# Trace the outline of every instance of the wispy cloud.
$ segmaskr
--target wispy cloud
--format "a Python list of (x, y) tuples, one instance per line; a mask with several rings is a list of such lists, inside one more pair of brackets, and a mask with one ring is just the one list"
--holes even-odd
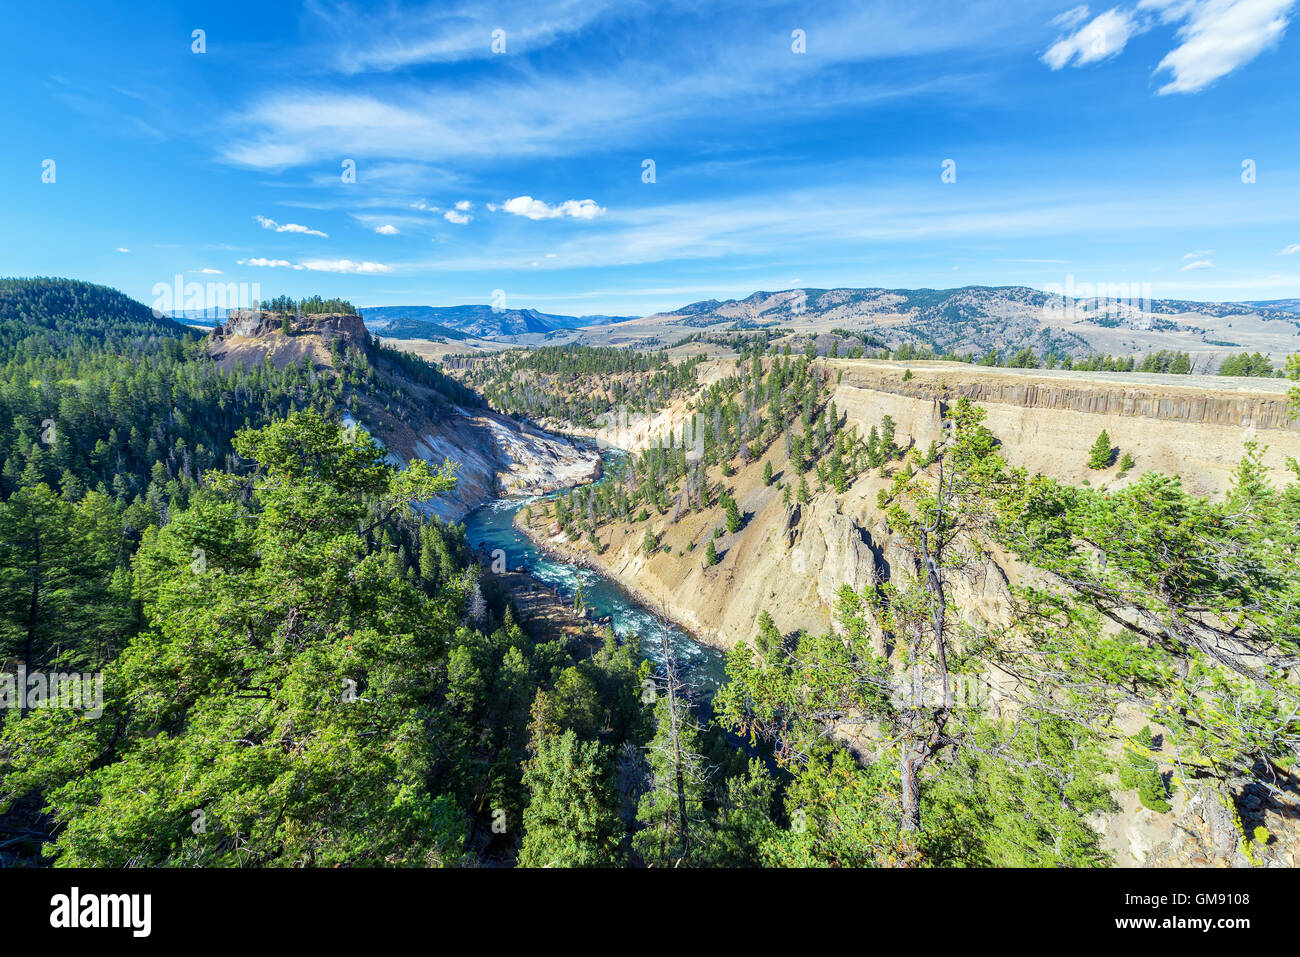
[(395, 235), (399, 233), (399, 230), (391, 224), (385, 224), (375, 228), (374, 232), (381, 235)]
[(1195, 271), (1200, 271), (1210, 269), (1214, 267), (1214, 263), (1207, 259), (1202, 259), (1189, 262), (1182, 266), (1180, 271), (1184, 272)]
[(310, 3), (309, 8), (340, 41), (335, 60), (337, 68), (344, 73), (387, 72), (424, 64), (451, 63), (508, 54), (515, 55), (538, 50), (583, 29), (613, 5), (607, 0), (498, 0), (494, 3), (440, 2), (418, 9), (367, 5)]
[(274, 220), (258, 214), (255, 218), (263, 228), (282, 233), (294, 233), (328, 238), (328, 234), (322, 231), (314, 229), (295, 223), (280, 224)]
[(290, 261), (281, 259), (274, 259), (262, 257), (254, 257), (237, 260), (239, 265), (260, 267), (275, 268), (283, 267), (296, 268)]
[(385, 264), (366, 261), (358, 262), (347, 259), (329, 260), (315, 259), (297, 263), (282, 259), (273, 259), (260, 257), (237, 260), (239, 265), (273, 268), (289, 268), (295, 270), (300, 270), (347, 274), (371, 274), (392, 272), (392, 267)]
[(1292, 243), (1284, 247), (1278, 251), (1278, 255), (1292, 255), (1300, 253), (1300, 243)]
[[(481, 15), (468, 4), (431, 6), (427, 15), (398, 8), (380, 14), (318, 0), (323, 19), (339, 25), (320, 61), (346, 74), (382, 72), (383, 76), (351, 76), (336, 86), (327, 75), (262, 92), (226, 120), (234, 131), (221, 156), (233, 165), (277, 170), (334, 157), (343, 142), (351, 157), (436, 163), (468, 159), (580, 154), (653, 131), (674, 131), (685, 121), (784, 116), (783, 95), (799, 89), (801, 115), (946, 93), (975, 81), (956, 66), (919, 75), (847, 69), (854, 64), (965, 50), (984, 57), (997, 48), (1016, 49), (1033, 40), (1033, 23), (989, 0), (939, 0), (941, 15), (922, 5), (912, 9), (877, 0), (825, 0), (812, 8), (769, 0), (722, 0), (706, 16), (691, 0), (660, 3), (651, 8), (590, 0), (553, 0), (535, 8), (530, 0), (507, 0)], [(597, 32), (607, 11), (622, 18), (616, 58), (601, 61), (599, 53), (553, 56), (542, 65), (513, 45), (517, 37), (564, 38), (584, 24)], [(789, 29), (694, 29), (691, 22), (746, 23), (758, 13), (805, 28), (811, 47), (807, 57), (792, 54)], [(485, 63), (412, 75), (411, 66), (481, 57)], [(491, 54), (491, 30), (505, 28), (508, 56)], [(662, 43), (663, 25), (677, 15), (683, 23), (670, 44)], [(610, 50), (608, 38), (596, 32), (593, 49)], [(358, 183), (370, 174), (359, 164)]]

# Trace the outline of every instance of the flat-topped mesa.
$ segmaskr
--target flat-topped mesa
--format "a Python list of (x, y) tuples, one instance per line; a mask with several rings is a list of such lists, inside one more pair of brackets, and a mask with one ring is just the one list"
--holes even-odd
[[(307, 333), (315, 334), (327, 341), (340, 338), (353, 345), (362, 346), (367, 342), (368, 333), (360, 316), (352, 314), (338, 313), (300, 315), (288, 313), (292, 334)], [(233, 337), (255, 338), (281, 332), (285, 313), (254, 310), (231, 310), (224, 324), (215, 326), (211, 334), (214, 339)]]

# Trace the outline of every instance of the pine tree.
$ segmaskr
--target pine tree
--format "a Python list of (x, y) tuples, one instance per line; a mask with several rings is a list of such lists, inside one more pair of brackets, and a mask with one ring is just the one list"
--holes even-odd
[(1091, 470), (1102, 470), (1108, 468), (1114, 460), (1114, 452), (1108, 432), (1103, 429), (1090, 449), (1088, 465)]
[(571, 728), (561, 734), (545, 737), (525, 767), (523, 783), (531, 796), (523, 815), (524, 835), (518, 859), (520, 867), (609, 867), (617, 864), (618, 834), (620, 830), (611, 789), (605, 779), (598, 742), (580, 740)]
[(705, 553), (705, 557), (706, 565), (711, 566), (716, 565), (720, 559), (713, 540), (711, 538), (707, 543)]
[(765, 461), (762, 477), (762, 480), (765, 487), (769, 487), (772, 485), (774, 478), (771, 459)]
[(743, 517), (735, 500), (729, 494), (726, 504), (726, 517), (725, 522), (728, 533), (735, 533), (740, 529), (743, 523)]
[(782, 637), (770, 614), (765, 610), (760, 614), (757, 624), (758, 629), (755, 641), (756, 647), (765, 658), (770, 658), (780, 649)]
[(663, 635), (664, 673), (659, 681), (664, 690), (655, 705), (656, 732), (647, 749), (647, 758), (650, 770), (650, 787), (638, 802), (637, 817), (646, 827), (633, 836), (633, 848), (651, 866), (673, 867), (691, 864), (693, 853), (698, 854), (708, 839), (703, 804), (710, 772), (699, 747), (699, 728), (686, 701), (688, 690), (681, 682), (665, 631)]

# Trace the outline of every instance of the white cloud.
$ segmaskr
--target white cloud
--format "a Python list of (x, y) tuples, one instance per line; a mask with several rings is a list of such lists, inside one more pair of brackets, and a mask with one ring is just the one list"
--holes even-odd
[(1166, 23), (1179, 22), (1183, 24), (1178, 31), (1179, 45), (1162, 59), (1154, 72), (1169, 72), (1173, 78), (1157, 91), (1159, 95), (1196, 92), (1251, 61), (1260, 54), (1276, 44), (1283, 34), (1297, 0), (1142, 0), (1141, 7), (1157, 9)]
[(1198, 271), (1210, 269), (1214, 266), (1213, 262), (1207, 259), (1203, 259), (1190, 262), (1181, 267), (1181, 271)]
[(1215, 250), (1211, 249), (1188, 252), (1181, 257), (1183, 261), (1206, 258), (1214, 254)]
[(312, 271), (352, 274), (390, 273), (393, 267), (385, 264), (366, 261), (362, 262), (356, 262), (346, 259), (338, 260), (308, 260), (295, 267)]
[(1292, 255), (1300, 253), (1300, 243), (1292, 243), (1279, 250), (1278, 255)]
[(238, 260), (239, 265), (274, 268), (283, 267), (291, 267), (296, 268), (293, 263), (282, 259), (272, 259), (261, 257), (256, 257)]
[(347, 259), (333, 260), (307, 260), (300, 263), (295, 263), (281, 259), (258, 258), (242, 259), (238, 261), (240, 265), (256, 266), (273, 268), (284, 267), (300, 270), (349, 274), (365, 274), (388, 273), (392, 271), (392, 267), (385, 264), (366, 261), (358, 262)]
[(465, 213), (454, 210), (449, 210), (444, 213), (444, 218), (449, 222), (460, 225), (464, 225), (468, 223), (472, 217)]
[(525, 195), (509, 199), (500, 206), (489, 205), (489, 209), (494, 211), (499, 210), (533, 220), (539, 220), (566, 217), (584, 220), (593, 220), (605, 214), (606, 209), (597, 205), (593, 199), (569, 200), (554, 206), (530, 196)]
[(198, 271), (203, 275), (222, 275), (223, 271), (218, 269), (210, 268), (203, 268)]
[(123, 247), (117, 247), (117, 252), (126, 254), (131, 252), (131, 250), (127, 248)]
[(472, 208), (472, 203), (468, 200), (463, 200), (456, 202), (455, 207), (457, 211), (466, 212)]
[(254, 217), (264, 229), (269, 229), (281, 233), (296, 233), (328, 238), (327, 233), (295, 223), (281, 224), (267, 217), (259, 215)]
[[(1133, 37), (1152, 31), (1158, 21), (1167, 25), (1178, 24), (1177, 45), (1156, 66), (1154, 73), (1168, 72), (1173, 77), (1157, 91), (1158, 95), (1196, 92), (1246, 64), (1278, 42), (1284, 32), (1294, 7), (1300, 0), (1140, 0), (1131, 11), (1114, 7), (1071, 33), (1058, 39), (1041, 58), (1052, 70), (1098, 62), (1119, 54)], [(1087, 16), (1087, 7), (1078, 6), (1058, 16), (1052, 23), (1070, 31)]]
[(427, 204), (425, 200), (421, 199), (411, 204), (411, 208), (423, 211), (438, 212), (440, 208)]
[[(1058, 39), (1042, 57), (1052, 70), (1058, 70), (1072, 63), (1077, 66), (1100, 61), (1119, 54), (1124, 48), (1131, 37), (1144, 32), (1144, 27), (1131, 11), (1121, 11), (1118, 7), (1101, 14), (1072, 34)], [(1075, 8), (1070, 14), (1078, 13), (1079, 8)]]
[(383, 235), (396, 235), (399, 231), (396, 227), (390, 224), (386, 224), (375, 228), (375, 233)]

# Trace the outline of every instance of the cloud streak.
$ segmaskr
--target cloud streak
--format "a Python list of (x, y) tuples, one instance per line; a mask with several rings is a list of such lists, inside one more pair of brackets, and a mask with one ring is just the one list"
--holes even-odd
[(299, 271), (308, 271), (347, 274), (381, 274), (393, 272), (393, 267), (386, 264), (367, 261), (358, 262), (348, 259), (329, 260), (319, 259), (306, 260), (300, 263), (294, 263), (288, 260), (256, 257), (237, 260), (239, 265), (270, 268), (287, 268)]
[(263, 229), (272, 230), (279, 233), (293, 233), (328, 238), (328, 234), (322, 231), (314, 229), (295, 223), (280, 224), (274, 220), (258, 214), (255, 218)]

